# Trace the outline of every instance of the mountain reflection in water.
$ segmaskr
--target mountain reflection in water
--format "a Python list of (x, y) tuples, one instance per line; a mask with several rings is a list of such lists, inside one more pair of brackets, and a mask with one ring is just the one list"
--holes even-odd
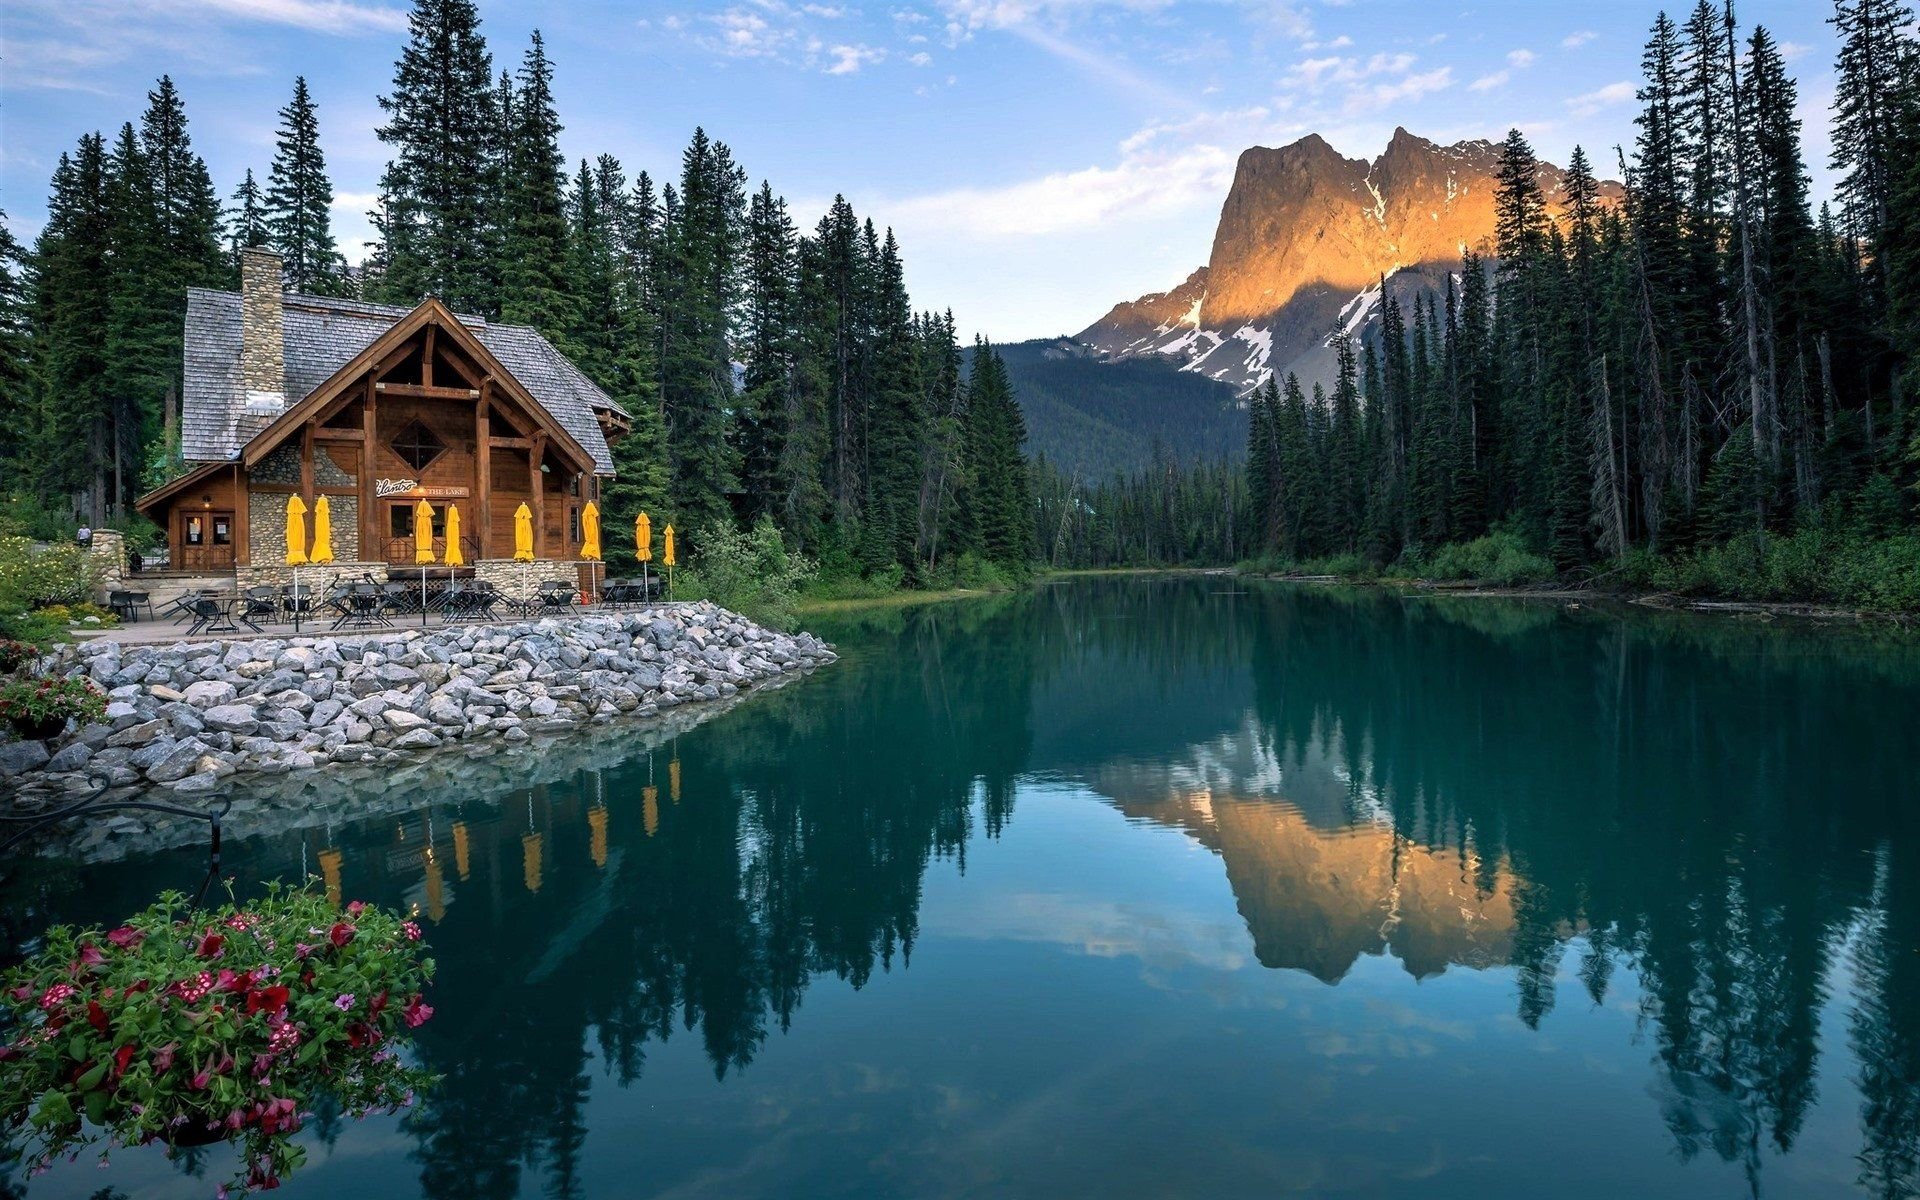
[[(1920, 1192), (1920, 967), (1907, 726), (1920, 703), (1920, 655), (1913, 643), (1860, 631), (1799, 631), (1651, 615), (1255, 586), (1236, 594), (1206, 580), (1090, 580), (1016, 596), (845, 618), (819, 629), (845, 652), (841, 664), (667, 740), (596, 730), (576, 764), (556, 745), (539, 786), (471, 786), (446, 778), (331, 805), (331, 823), (288, 805), (283, 829), (262, 815), (228, 855), (245, 887), (313, 872), (332, 893), (410, 907), (428, 918), (442, 1004), (420, 1047), (445, 1083), (378, 1148), (373, 1132), (318, 1125), (322, 1140), (366, 1138), (384, 1195), (595, 1195), (592, 1142), (647, 1122), (658, 1180), (625, 1179), (637, 1193), (687, 1186), (751, 1147), (787, 1172), (794, 1194), (997, 1190), (910, 1167), (919, 1137), (956, 1136), (953, 1114), (898, 1105), (881, 1117), (831, 1089), (810, 1098), (834, 1133), (802, 1147), (779, 1131), (798, 1117), (779, 1105), (713, 1116), (718, 1100), (668, 1063), (677, 1037), (695, 1037), (711, 1077), (745, 1097), (778, 1030), (805, 1033), (809, 990), (859, 991), (846, 1013), (829, 999), (813, 1054), (829, 1065), (874, 1058), (849, 1018), (926, 1023), (917, 1058), (884, 1065), (932, 1079), (952, 1065), (935, 1030), (1085, 1012), (1069, 1051), (1105, 1049), (1129, 1013), (1164, 1003), (1165, 979), (1089, 978), (1069, 934), (1036, 952), (990, 918), (1046, 918), (1096, 894), (1121, 925), (1171, 913), (1154, 881), (1113, 876), (1061, 833), (1102, 803), (1133, 823), (1127, 853), (1160, 854), (1157, 830), (1215, 858), (1255, 963), (1322, 983), (1315, 1001), (1217, 963), (1172, 967), (1188, 1000), (1232, 992), (1234, 1017), (1188, 1049), (1224, 1088), (1244, 1048), (1310, 1018), (1360, 1038), (1385, 983), (1361, 970), (1383, 956), (1416, 988), (1389, 993), (1433, 1022), (1496, 1031), (1507, 1021), (1543, 1053), (1559, 1040), (1638, 1079), (1606, 1112), (1619, 1137), (1653, 1114), (1673, 1155), (1566, 1185), (1563, 1194), (1701, 1194), (1688, 1162), (1723, 1163), (1745, 1191), (1900, 1196)], [(4, 929), (15, 954), (50, 920), (110, 921), (192, 875), (192, 851), (126, 852), (110, 863), (58, 857), (10, 866)], [(1245, 1139), (1209, 1159), (1210, 1186), (1232, 1190), (1301, 1179), (1318, 1135), (1264, 1125), (1292, 1156), (1285, 1173)], [(1519, 1151), (1492, 1141), (1434, 1167), (1373, 1143), (1374, 1166), (1464, 1195), (1476, 1162)], [(1021, 1102), (1018, 1037), (967, 1045), (1012, 1105)], [(1492, 1054), (1449, 1042), (1431, 1070), (1524, 1071), (1525, 1055)], [(1334, 1130), (1391, 1118), (1355, 1088), (1319, 1102)], [(905, 1011), (870, 982), (931, 972), (947, 982)], [(1046, 1161), (1082, 1184), (1096, 1177), (1094, 1141), (1064, 1141)], [(1127, 1080), (1175, 1114), (1206, 1099), (1164, 1075)], [(988, 920), (933, 919), (931, 891), (950, 898), (972, 889)], [(1591, 1040), (1594, 1020), (1624, 1003), (1641, 1039)], [(29, 1194), (86, 1196), (102, 1181), (56, 1171)], [(1044, 1168), (1015, 1160), (1002, 1184), (1037, 1187)], [(1502, 982), (1492, 989), (1435, 991), (1461, 971)], [(1102, 1194), (1180, 1187), (1135, 1173)], [(1234, 1104), (1259, 1125), (1260, 1092), (1234, 1091)], [(1359, 1195), (1394, 1190), (1349, 1164)], [(1836, 1132), (1797, 1146), (1816, 1113)], [(1196, 893), (1180, 901), (1211, 920), (1213, 900)], [(1517, 1075), (1508, 1120), (1527, 1119)]]

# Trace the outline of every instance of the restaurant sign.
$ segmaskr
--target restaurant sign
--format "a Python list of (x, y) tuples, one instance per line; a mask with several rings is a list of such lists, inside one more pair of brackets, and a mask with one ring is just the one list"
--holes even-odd
[(463, 498), (469, 495), (469, 489), (461, 486), (423, 485), (413, 478), (375, 479), (375, 493), (378, 498), (400, 497), (409, 498)]

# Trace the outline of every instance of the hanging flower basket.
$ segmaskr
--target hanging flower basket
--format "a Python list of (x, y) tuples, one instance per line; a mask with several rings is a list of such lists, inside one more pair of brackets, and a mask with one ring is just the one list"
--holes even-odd
[(89, 1144), (187, 1146), (237, 1141), (246, 1160), (235, 1186), (273, 1189), (304, 1160), (293, 1138), (317, 1100), (330, 1096), (352, 1118), (405, 1107), (432, 1078), (404, 1060), (410, 1034), (433, 1014), (423, 995), (434, 964), (420, 955), (420, 929), (408, 920), (356, 902), (340, 911), (310, 889), (274, 889), (256, 903), (195, 912), (175, 893), (111, 931), (57, 927), (46, 934), (44, 950), (0, 981), (6, 1040), (0, 1047), (0, 1129), (20, 1144), (37, 1171)]
[(96, 720), (104, 714), (107, 700), (88, 679), (76, 677), (64, 679), (23, 679), (0, 682), (0, 720), (8, 724), (19, 737), (29, 740), (50, 740), (63, 732), (69, 719), (77, 718), (84, 722)]

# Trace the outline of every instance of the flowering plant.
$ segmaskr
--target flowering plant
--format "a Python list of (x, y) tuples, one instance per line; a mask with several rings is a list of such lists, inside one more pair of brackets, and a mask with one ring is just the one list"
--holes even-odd
[(47, 736), (46, 730), (64, 728), (67, 718), (78, 718), (83, 723), (99, 719), (105, 712), (106, 699), (90, 681), (82, 676), (58, 679), (49, 678), (16, 680), (0, 683), (0, 717), (25, 736)]
[(86, 1145), (204, 1144), (220, 1140), (240, 1141), (246, 1162), (234, 1182), (249, 1189), (272, 1189), (305, 1159), (292, 1138), (319, 1099), (330, 1096), (351, 1117), (403, 1108), (432, 1077), (399, 1057), (411, 1033), (434, 1012), (422, 996), (435, 964), (420, 955), (418, 926), (358, 901), (340, 911), (311, 889), (274, 887), (258, 902), (207, 912), (190, 909), (175, 892), (113, 931), (54, 927), (38, 954), (0, 979), (7, 1040), (0, 1048), (0, 1130), (23, 1140), (37, 1172)]
[(0, 637), (0, 673), (10, 673), (23, 667), (34, 660), (40, 653), (39, 647), (30, 642), (8, 638)]

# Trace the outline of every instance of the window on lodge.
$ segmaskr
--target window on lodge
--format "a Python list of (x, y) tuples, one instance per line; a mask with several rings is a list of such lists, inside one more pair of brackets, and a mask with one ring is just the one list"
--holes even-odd
[[(395, 504), (389, 508), (390, 538), (411, 538), (415, 531), (415, 503)], [(446, 505), (431, 505), (434, 516), (434, 530), (436, 538), (444, 538), (447, 512)]]
[(445, 444), (419, 420), (414, 420), (402, 429), (389, 444), (396, 455), (416, 471), (423, 470), (446, 450)]

